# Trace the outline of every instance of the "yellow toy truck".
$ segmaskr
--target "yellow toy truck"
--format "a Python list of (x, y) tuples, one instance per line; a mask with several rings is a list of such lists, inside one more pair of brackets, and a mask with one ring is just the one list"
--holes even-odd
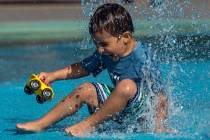
[(46, 85), (42, 80), (40, 80), (38, 76), (34, 74), (32, 74), (29, 80), (26, 84), (24, 88), (24, 92), (29, 95), (33, 94), (33, 92), (36, 96), (36, 101), (41, 104), (45, 102), (45, 101), (49, 101), (54, 97), (54, 93), (51, 87)]

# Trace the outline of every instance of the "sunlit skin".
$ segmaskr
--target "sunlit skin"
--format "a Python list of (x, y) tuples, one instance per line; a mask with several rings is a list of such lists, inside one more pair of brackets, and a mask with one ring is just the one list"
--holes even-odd
[(114, 61), (116, 61), (120, 58), (126, 56), (131, 53), (136, 46), (137, 41), (132, 38), (132, 34), (130, 32), (126, 32), (123, 34), (116, 37), (112, 35), (104, 30), (100, 31), (102, 32), (98, 32), (93, 35), (93, 39), (97, 49), (100, 54), (107, 55)]
[[(117, 113), (123, 110), (123, 109), (127, 104), (127, 103), (135, 94), (137, 90), (136, 84), (131, 80), (127, 79), (129, 80), (124, 80), (118, 83), (115, 90), (112, 92), (111, 96), (107, 99), (103, 105), (97, 112), (86, 119), (77, 124), (65, 129), (66, 133), (76, 136), (83, 136), (93, 131), (98, 124), (111, 117)], [(93, 38), (98, 51), (100, 54), (107, 55), (114, 61), (116, 61), (132, 52), (136, 45), (136, 42), (132, 37), (130, 32), (127, 32), (120, 36), (116, 37), (113, 36), (107, 32), (103, 30), (102, 31), (94, 34)]]
[[(100, 108), (97, 112), (91, 115), (87, 118), (76, 124), (65, 129), (65, 132), (68, 134), (81, 137), (86, 136), (93, 131), (94, 131), (98, 124), (108, 119), (125, 108), (129, 100), (135, 96), (137, 89), (135, 82), (129, 79), (125, 79), (118, 82), (110, 97), (107, 99), (103, 105), (99, 105), (96, 90), (94, 86), (90, 83), (86, 83), (82, 84), (71, 93), (58, 103), (52, 110), (42, 117), (34, 121), (24, 123), (20, 123), (16, 125), (17, 128), (26, 131), (30, 131), (34, 132), (41, 131), (47, 128), (58, 121), (63, 119), (68, 116), (73, 115), (84, 103), (89, 105), (92, 108)], [(130, 54), (136, 46), (136, 40), (132, 36), (131, 32), (126, 32), (121, 35), (115, 37), (103, 30), (101, 32), (97, 32), (92, 36), (96, 45), (97, 49), (100, 54), (107, 55), (114, 61), (118, 61), (122, 57), (124, 57)], [(40, 73), (39, 77), (44, 80), (47, 85), (57, 80), (72, 79), (83, 77), (90, 74), (82, 68), (79, 63), (77, 63), (70, 66), (50, 73), (44, 72)], [(163, 107), (164, 109), (157, 109), (157, 118), (156, 120), (158, 133), (159, 132), (165, 131), (160, 122), (165, 119), (165, 114), (166, 114), (164, 106), (161, 105), (157, 107)], [(163, 115), (158, 115), (158, 111), (161, 111)], [(165, 102), (165, 100), (159, 100)]]
[[(92, 84), (88, 83), (84, 83), (77, 88), (70, 94), (67, 96), (59, 103), (49, 112), (44, 116), (37, 120), (25, 123), (21, 123), (16, 125), (17, 128), (22, 130), (27, 131), (37, 132), (47, 128), (51, 125), (64, 118), (68, 116), (73, 114), (81, 107), (82, 103), (85, 103), (93, 107), (98, 107), (97, 95), (96, 94), (95, 88)], [(79, 94), (81, 98), (77, 98)], [(84, 88), (87, 89), (89, 90), (84, 90)]]

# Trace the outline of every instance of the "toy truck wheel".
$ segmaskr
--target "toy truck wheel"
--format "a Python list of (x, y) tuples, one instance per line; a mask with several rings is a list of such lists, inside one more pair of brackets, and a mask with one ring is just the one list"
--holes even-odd
[(42, 104), (44, 101), (42, 97), (38, 95), (36, 97), (36, 101), (40, 104)]
[(26, 85), (25, 84), (24, 91), (25, 93), (29, 95), (31, 95), (33, 93), (30, 88)]
[(39, 89), (41, 84), (40, 83), (38, 80), (32, 80), (30, 83), (31, 89), (33, 90), (35, 90)]
[(44, 89), (42, 92), (43, 100), (46, 101), (52, 98), (52, 94), (53, 94), (51, 90), (49, 89)]

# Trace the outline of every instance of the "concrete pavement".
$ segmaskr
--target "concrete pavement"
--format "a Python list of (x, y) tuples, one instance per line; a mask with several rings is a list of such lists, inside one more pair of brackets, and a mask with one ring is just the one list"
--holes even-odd
[[(87, 32), (88, 18), (85, 18), (80, 3), (68, 4), (30, 4), (0, 5), (0, 46), (3, 46), (11, 44), (24, 43), (56, 42), (69, 41), (78, 41), (84, 39)], [(137, 3), (136, 5), (139, 9), (144, 11), (142, 13), (136, 12), (132, 13), (134, 18), (135, 28), (136, 29), (135, 36), (139, 37), (156, 36), (161, 34), (161, 28), (165, 27), (167, 31), (173, 28), (173, 31), (169, 31), (172, 33), (181, 34), (201, 34), (207, 36), (210, 34), (210, 20), (208, 12), (209, 6), (197, 8), (200, 14), (196, 20), (192, 21), (192, 12), (190, 7), (186, 7), (183, 11), (184, 15), (179, 17), (175, 16), (170, 19), (163, 21), (163, 19), (158, 20), (147, 20), (148, 17), (152, 17), (152, 13), (145, 3)], [(127, 5), (128, 8), (134, 8), (134, 6)], [(142, 7), (147, 7), (147, 9), (142, 9)]]

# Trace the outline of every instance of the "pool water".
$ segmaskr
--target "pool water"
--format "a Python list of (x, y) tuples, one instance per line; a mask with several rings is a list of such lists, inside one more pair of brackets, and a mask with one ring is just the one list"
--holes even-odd
[[(69, 139), (70, 136), (68, 136), (63, 132), (64, 128), (81, 120), (89, 116), (85, 105), (81, 110), (71, 117), (69, 117), (58, 123), (52, 126), (46, 131), (39, 133), (21, 133), (17, 131), (15, 127), (16, 123), (28, 121), (39, 118), (47, 112), (65, 96), (80, 84), (86, 81), (102, 81), (111, 84), (110, 80), (107, 77), (106, 71), (102, 73), (96, 78), (90, 76), (85, 78), (74, 80), (56, 82), (52, 84), (55, 94), (55, 98), (50, 102), (45, 103), (41, 105), (36, 103), (35, 96), (26, 95), (23, 91), (24, 85), (31, 73), (38, 73), (41, 71), (51, 71), (63, 67), (80, 60), (93, 52), (93, 49), (88, 49), (80, 48), (81, 43), (68, 43), (64, 44), (42, 45), (27, 46), (6, 47), (0, 47), (0, 71), (1, 75), (0, 80), (0, 103), (1, 101), (0, 108), (1, 112), (0, 119), (0, 139), (19, 139), (23, 140), (34, 139)], [(167, 90), (170, 95), (169, 124), (170, 127), (178, 132), (175, 134), (163, 134), (141, 133), (132, 133), (126, 134), (118, 132), (114, 133), (107, 132), (101, 133), (94, 133), (90, 139), (110, 138), (117, 139), (197, 139), (210, 139), (210, 83), (210, 62), (209, 58), (204, 60), (187, 60), (180, 62), (162, 62), (160, 65), (163, 76), (167, 85)]]

